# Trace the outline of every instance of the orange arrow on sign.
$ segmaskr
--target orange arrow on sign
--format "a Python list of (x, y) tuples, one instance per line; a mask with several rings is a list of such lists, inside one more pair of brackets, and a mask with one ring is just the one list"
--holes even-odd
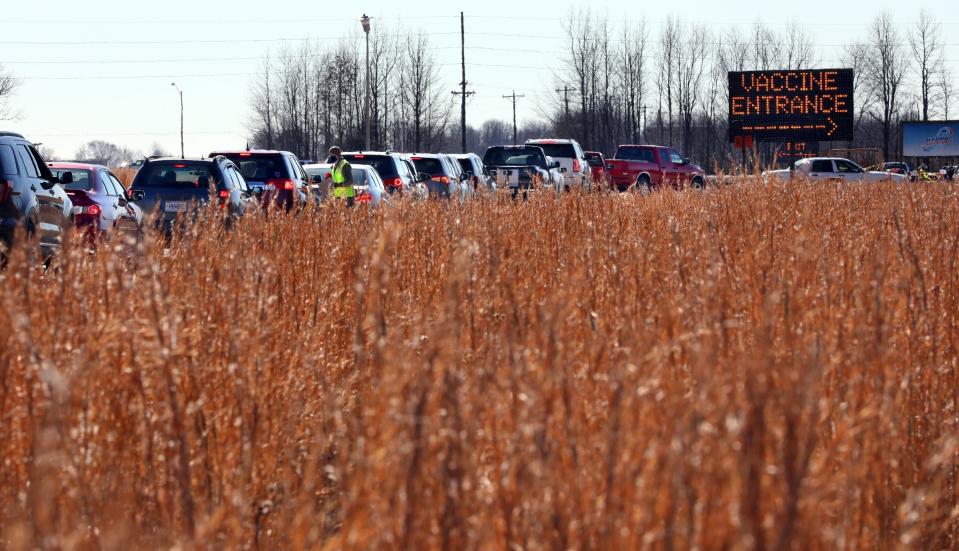
[(827, 117), (827, 121), (831, 126), (831, 127), (827, 132), (827, 136), (831, 136), (835, 133), (838, 128), (838, 126), (835, 122), (831, 117)]

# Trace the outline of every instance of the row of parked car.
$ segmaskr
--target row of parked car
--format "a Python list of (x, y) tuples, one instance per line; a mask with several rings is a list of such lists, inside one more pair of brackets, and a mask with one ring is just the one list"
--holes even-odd
[[(215, 201), (230, 219), (255, 209), (270, 207), (292, 209), (329, 196), (331, 164), (303, 164), (292, 152), (255, 150), (215, 151), (203, 159), (149, 158), (137, 163), (137, 173), (128, 189), (108, 167), (72, 162), (45, 162), (34, 145), (18, 133), (0, 132), (0, 239), (8, 248), (18, 227), (38, 236), (42, 253), (48, 257), (60, 248), (66, 228), (73, 224), (95, 237), (116, 231), (138, 235), (142, 230), (146, 213), (155, 213), (156, 224), (168, 228), (196, 205)], [(559, 191), (609, 186), (624, 189), (640, 184), (653, 188), (673, 177), (694, 182), (705, 182), (702, 170), (669, 149), (650, 146), (621, 146), (616, 158), (607, 161), (601, 153), (586, 151), (572, 139), (537, 139), (518, 145), (491, 146), (482, 157), (475, 154), (412, 153), (355, 151), (343, 154), (352, 166), (358, 202), (378, 205), (397, 195), (469, 200), (478, 193), (506, 189), (514, 196), (542, 190)]]

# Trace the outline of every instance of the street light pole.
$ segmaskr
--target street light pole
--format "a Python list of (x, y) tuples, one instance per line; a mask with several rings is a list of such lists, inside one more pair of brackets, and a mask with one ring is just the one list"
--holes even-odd
[(366, 42), (366, 71), (365, 112), (365, 150), (369, 151), (371, 148), (371, 112), (370, 96), (371, 92), (370, 71), (369, 46), (369, 42), (370, 24), (371, 18), (364, 13), (360, 20), (362, 26), (365, 34)]
[(175, 88), (179, 94), (180, 102), (180, 132), (181, 154), (181, 158), (185, 158), (184, 137), (184, 115), (183, 92), (179, 88), (175, 82), (171, 82), (171, 86)]

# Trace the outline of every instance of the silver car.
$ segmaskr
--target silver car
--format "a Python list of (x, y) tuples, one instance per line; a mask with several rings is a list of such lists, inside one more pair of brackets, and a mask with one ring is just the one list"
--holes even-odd
[[(378, 206), (387, 200), (388, 195), (383, 180), (374, 168), (364, 165), (351, 165), (357, 203)], [(332, 164), (318, 164), (304, 165), (304, 169), (311, 179), (311, 191), (320, 202), (330, 197)]]

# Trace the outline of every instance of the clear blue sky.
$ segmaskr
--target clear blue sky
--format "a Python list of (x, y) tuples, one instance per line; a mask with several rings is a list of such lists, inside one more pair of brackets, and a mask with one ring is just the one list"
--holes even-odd
[(862, 39), (873, 16), (886, 9), (899, 19), (904, 33), (923, 7), (941, 22), (953, 71), (959, 71), (959, 11), (940, 1), (810, 1), (806, 2), (704, 1), (647, 2), (596, 0), (587, 3), (534, 1), (516, 2), (332, 2), (280, 0), (269, 2), (242, 0), (135, 2), (119, 0), (41, 0), (6, 4), (0, 40), (0, 63), (24, 81), (13, 103), (22, 114), (21, 120), (0, 122), (0, 126), (52, 147), (60, 156), (68, 157), (84, 142), (98, 138), (141, 150), (156, 141), (170, 151), (179, 150), (179, 103), (170, 82), (175, 80), (186, 95), (186, 154), (199, 156), (215, 149), (245, 145), (249, 81), (266, 49), (283, 45), (282, 39), (361, 37), (357, 16), (364, 12), (374, 17), (374, 31), (396, 25), (441, 33), (432, 38), (449, 89), (459, 80), (458, 12), (466, 11), (468, 78), (477, 94), (468, 105), (471, 125), (489, 118), (509, 119), (510, 103), (500, 97), (514, 88), (527, 96), (519, 105), (519, 119), (537, 118), (543, 99), (542, 90), (555, 88), (551, 70), (560, 66), (559, 52), (563, 52), (562, 21), (571, 8), (586, 5), (608, 14), (611, 22), (646, 18), (653, 31), (669, 14), (704, 24), (716, 32), (730, 26), (748, 27), (758, 20), (773, 26), (795, 21), (812, 34), (824, 65), (835, 65), (842, 44)]

